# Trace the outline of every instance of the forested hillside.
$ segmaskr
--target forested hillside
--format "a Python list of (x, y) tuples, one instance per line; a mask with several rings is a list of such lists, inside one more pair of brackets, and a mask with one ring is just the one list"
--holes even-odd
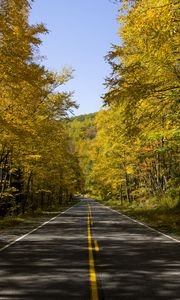
[(94, 187), (91, 176), (92, 172), (93, 162), (91, 158), (91, 148), (93, 144), (93, 141), (96, 135), (96, 131), (95, 120), (96, 113), (92, 113), (90, 114), (82, 115), (70, 118), (68, 121), (67, 126), (69, 132), (69, 136), (71, 137), (73, 151), (78, 155), (79, 163), (80, 163), (81, 171), (85, 180), (84, 183), (84, 192), (87, 193), (93, 193)]
[(76, 104), (71, 97), (71, 92), (59, 92), (58, 88), (66, 83), (72, 76), (71, 71), (65, 69), (58, 74), (48, 70), (42, 65), (42, 60), (39, 56), (38, 49), (41, 44), (40, 34), (47, 34), (48, 31), (43, 24), (34, 25), (29, 25), (28, 19), (30, 8), (30, 3), (26, 0), (0, 0), (0, 72), (0, 208), (1, 216), (8, 214), (17, 214), (38, 209), (52, 206), (63, 201), (67, 201), (77, 190), (81, 191), (82, 181), (77, 157), (70, 147), (69, 143), (69, 139), (64, 120), (69, 114), (69, 110), (75, 108)]

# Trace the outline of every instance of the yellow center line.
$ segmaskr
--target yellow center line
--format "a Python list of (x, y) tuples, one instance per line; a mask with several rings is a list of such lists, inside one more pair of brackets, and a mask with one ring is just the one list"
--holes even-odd
[(99, 252), (99, 246), (97, 241), (95, 239), (94, 242), (94, 248), (96, 252)]
[(92, 240), (91, 233), (91, 209), (89, 205), (88, 212), (88, 242), (89, 260), (89, 272), (91, 288), (91, 296), (92, 296), (91, 300), (99, 300), (98, 291), (97, 282), (97, 278), (95, 268), (95, 266), (93, 254)]

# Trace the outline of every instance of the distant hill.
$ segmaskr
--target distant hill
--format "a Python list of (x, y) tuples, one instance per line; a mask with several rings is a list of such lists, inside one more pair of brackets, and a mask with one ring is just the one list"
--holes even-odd
[(95, 121), (96, 113), (89, 113), (91, 114), (86, 114), (78, 116), (73, 117), (69, 119), (68, 118), (67, 124), (69, 135), (72, 140), (75, 150), (78, 154), (79, 159), (80, 163), (80, 166), (86, 179), (86, 190), (90, 189), (91, 181), (91, 172), (93, 163), (90, 157), (91, 144), (96, 136), (96, 130)]
[(87, 140), (86, 141), (94, 139), (96, 135), (95, 119), (96, 113), (89, 113), (91, 114), (86, 114), (78, 116), (73, 117), (69, 119), (68, 120), (68, 125), (70, 137), (71, 137), (74, 143), (77, 143), (77, 148), (79, 148), (78, 144), (83, 140)]
[(84, 121), (89, 119), (93, 120), (95, 118), (96, 114), (97, 113), (90, 113), (88, 114), (83, 114), (78, 116), (74, 116), (69, 119), (69, 122), (72, 122), (76, 120), (79, 121)]

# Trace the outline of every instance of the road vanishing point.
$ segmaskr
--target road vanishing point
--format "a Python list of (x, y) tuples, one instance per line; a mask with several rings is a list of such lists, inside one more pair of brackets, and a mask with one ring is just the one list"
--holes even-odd
[(101, 205), (92, 199), (82, 198), (81, 202), (13, 242), (0, 249), (0, 299), (22, 300), (26, 299), (49, 300), (121, 300), (159, 300), (180, 300), (180, 242), (139, 223), (124, 215)]

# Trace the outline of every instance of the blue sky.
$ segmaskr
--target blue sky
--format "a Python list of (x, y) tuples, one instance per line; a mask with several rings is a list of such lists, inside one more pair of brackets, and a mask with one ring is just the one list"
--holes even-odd
[(74, 99), (81, 107), (74, 113), (77, 115), (98, 111), (102, 105), (101, 95), (105, 92), (103, 84), (105, 77), (109, 74), (110, 70), (108, 64), (104, 61), (104, 57), (111, 48), (112, 43), (116, 44), (120, 42), (117, 34), (118, 30), (117, 15), (118, 17), (118, 6), (110, 0), (36, 0), (32, 5), (32, 9), (30, 17), (30, 22), (34, 24), (43, 22), (50, 31), (48, 35), (42, 36), (43, 44), (40, 49), (40, 53), (46, 57), (43, 62), (48, 68), (59, 71), (65, 66), (70, 66), (75, 70), (74, 77), (64, 88), (67, 90), (75, 91)]

